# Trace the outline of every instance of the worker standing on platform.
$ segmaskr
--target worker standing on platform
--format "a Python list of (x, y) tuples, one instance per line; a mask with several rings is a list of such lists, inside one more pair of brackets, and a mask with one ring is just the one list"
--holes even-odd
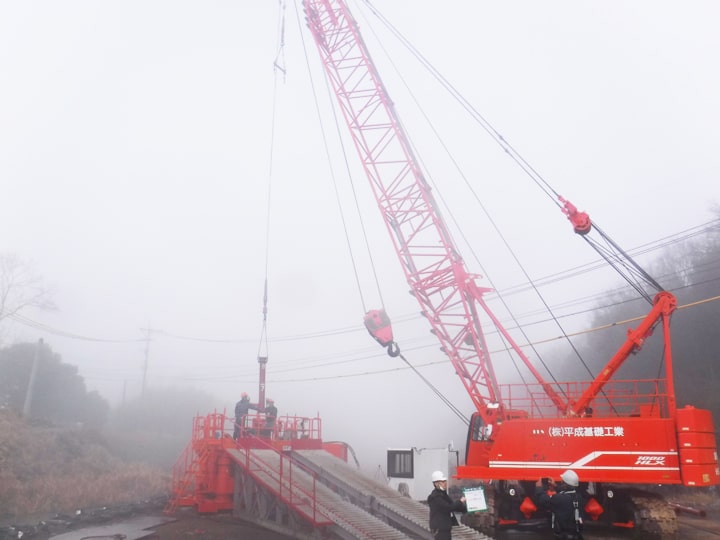
[(453, 501), (447, 492), (447, 478), (442, 471), (436, 471), (432, 473), (432, 480), (434, 488), (428, 497), (427, 501), (430, 509), (430, 527), (434, 540), (451, 540), (452, 536), (452, 526), (458, 526), (459, 524), (453, 512), (466, 512), (465, 497), (460, 498), (458, 501)]
[(250, 409), (257, 410), (257, 406), (251, 403), (249, 396), (245, 391), (241, 395), (241, 400), (236, 403), (235, 408), (235, 424), (233, 438), (237, 439), (240, 432), (240, 426), (242, 426), (246, 415), (248, 414)]
[(265, 408), (265, 428), (262, 434), (269, 439), (272, 435), (276, 421), (277, 415), (277, 409), (274, 404), (274, 400), (270, 398), (266, 399), (267, 404)]
[(579, 477), (573, 470), (568, 470), (561, 474), (561, 483), (557, 486), (541, 479), (536, 483), (536, 494), (540, 506), (550, 509), (552, 513), (552, 529), (556, 539), (565, 540), (583, 540), (583, 521), (581, 515), (583, 507), (582, 497), (578, 491)]

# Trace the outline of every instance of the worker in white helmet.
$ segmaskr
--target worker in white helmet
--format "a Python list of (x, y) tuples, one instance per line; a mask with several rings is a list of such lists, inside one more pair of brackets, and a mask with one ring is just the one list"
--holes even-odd
[(435, 540), (451, 540), (452, 534), (452, 526), (459, 524), (453, 512), (466, 512), (465, 497), (460, 498), (458, 501), (453, 501), (447, 492), (447, 476), (441, 471), (434, 471), (431, 478), (434, 488), (428, 497), (427, 501), (430, 509), (430, 528)]
[(583, 510), (583, 498), (579, 490), (579, 478), (576, 472), (572, 470), (567, 470), (560, 475), (561, 482), (556, 485), (550, 480), (539, 479), (536, 485), (536, 495), (539, 505), (550, 510), (552, 514), (552, 527), (555, 538), (565, 540), (582, 540), (583, 520), (582, 516)]
[(245, 392), (242, 392), (240, 401), (236, 403), (234, 412), (235, 414), (235, 421), (233, 438), (237, 439), (240, 433), (241, 428), (245, 428), (245, 417), (249, 412), (250, 409), (257, 410), (257, 405), (251, 403), (249, 395)]

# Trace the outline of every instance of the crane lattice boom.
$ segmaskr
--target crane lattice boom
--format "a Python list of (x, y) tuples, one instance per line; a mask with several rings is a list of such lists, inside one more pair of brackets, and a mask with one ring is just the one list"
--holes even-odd
[[(469, 273), (453, 242), (391, 101), (366, 48), (355, 21), (342, 1), (335, 0), (304, 0), (306, 17), (328, 77), (351, 135), (411, 289), (480, 414), (490, 423), (503, 414), (502, 403), (479, 316), (483, 312), (505, 338), (542, 385), (552, 392), (513, 340), (490, 311), (483, 298), (488, 289), (477, 286), (475, 275)], [(557, 407), (567, 407), (557, 395), (552, 395)]]

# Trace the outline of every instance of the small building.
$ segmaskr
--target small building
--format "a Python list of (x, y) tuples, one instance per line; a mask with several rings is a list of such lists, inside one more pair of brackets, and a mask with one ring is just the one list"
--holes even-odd
[(386, 474), (388, 481), (388, 485), (414, 500), (424, 501), (432, 490), (431, 478), (432, 472), (439, 470), (446, 474), (448, 478), (454, 474), (459, 464), (459, 451), (454, 449), (451, 441), (445, 448), (392, 448), (387, 450), (387, 465)]

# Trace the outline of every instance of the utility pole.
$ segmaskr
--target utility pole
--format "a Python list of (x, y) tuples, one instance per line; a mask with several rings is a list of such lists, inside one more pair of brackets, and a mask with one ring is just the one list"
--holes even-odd
[(146, 332), (145, 342), (146, 342), (144, 354), (144, 360), (142, 380), (141, 397), (145, 396), (147, 374), (149, 362), (149, 351), (150, 347), (151, 337), (153, 331), (150, 327), (141, 329), (141, 330)]
[(40, 337), (36, 346), (28, 385), (26, 392), (22, 415), (24, 418), (28, 418), (30, 414), (34, 390), (35, 383), (37, 375), (39, 362), (39, 353), (43, 343), (43, 339)]

